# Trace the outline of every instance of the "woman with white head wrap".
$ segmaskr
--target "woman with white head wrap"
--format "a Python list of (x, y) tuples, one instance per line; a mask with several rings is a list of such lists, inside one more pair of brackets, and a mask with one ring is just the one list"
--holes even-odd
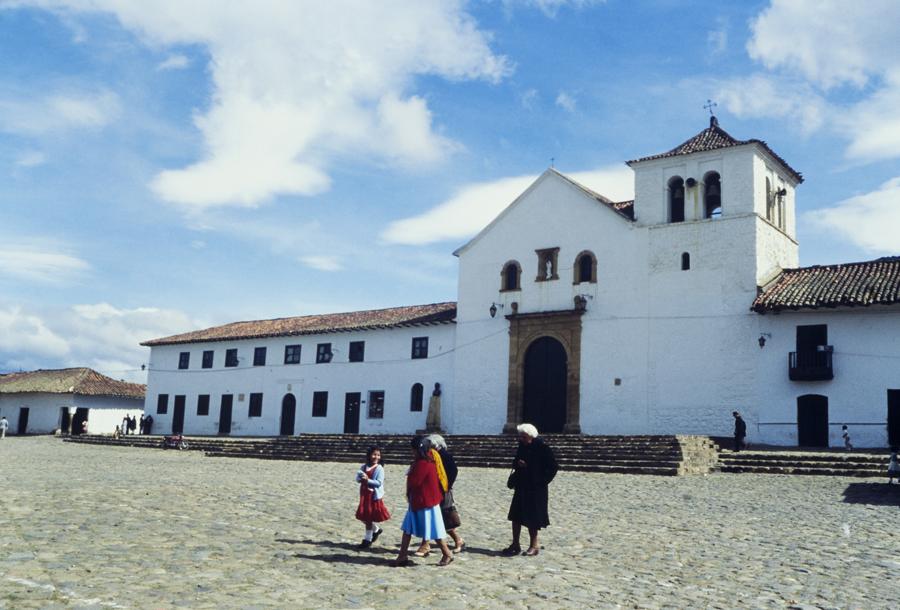
[(530, 540), (528, 549), (522, 554), (529, 556), (537, 556), (540, 548), (538, 538), (539, 530), (549, 525), (548, 504), (548, 486), (557, 473), (558, 467), (552, 450), (539, 436), (538, 431), (533, 424), (523, 423), (517, 427), (519, 444), (512, 466), (514, 470), (509, 483), (514, 492), (507, 518), (512, 522), (512, 544), (501, 552), (508, 556), (521, 554), (520, 537), (522, 524), (528, 528)]

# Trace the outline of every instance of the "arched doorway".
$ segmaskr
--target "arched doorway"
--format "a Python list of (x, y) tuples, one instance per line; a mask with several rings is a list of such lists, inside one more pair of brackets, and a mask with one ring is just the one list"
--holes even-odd
[(828, 421), (828, 397), (821, 395), (811, 394), (799, 396), (797, 402), (798, 445), (809, 447), (829, 447)]
[(541, 433), (562, 433), (566, 422), (567, 357), (565, 349), (557, 339), (545, 336), (533, 341), (526, 351), (524, 364), (523, 421), (534, 424)]
[(282, 401), (280, 431), (280, 435), (293, 435), (295, 426), (296, 404), (296, 400), (294, 395), (290, 393), (285, 395)]

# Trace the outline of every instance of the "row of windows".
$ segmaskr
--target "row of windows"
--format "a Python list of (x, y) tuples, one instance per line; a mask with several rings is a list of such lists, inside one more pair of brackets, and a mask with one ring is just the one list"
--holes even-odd
[[(575, 259), (573, 274), (573, 284), (588, 283), (597, 283), (597, 258), (591, 251), (585, 250), (578, 254)], [(558, 265), (558, 248), (549, 249), (537, 250), (537, 260), (538, 266), (535, 281), (551, 281), (559, 278), (557, 269)], [(512, 260), (504, 264), (501, 274), (501, 291), (515, 291), (521, 289), (521, 278), (522, 268), (518, 261)]]
[[(412, 339), (411, 359), (428, 358), (428, 337), (417, 337)], [(348, 362), (363, 362), (365, 357), (365, 341), (353, 341), (349, 343), (348, 356)], [(316, 363), (330, 363), (333, 358), (332, 343), (321, 343), (316, 345)], [(301, 360), (301, 344), (284, 346), (284, 364), (299, 364)], [(224, 367), (235, 367), (239, 366), (238, 348), (230, 348), (225, 351)], [(255, 347), (253, 354), (253, 366), (265, 366), (267, 361), (267, 347)], [(206, 350), (202, 352), (201, 369), (213, 369), (214, 357), (214, 350)], [(179, 357), (178, 368), (182, 370), (190, 369), (191, 352), (180, 352)]]
[[(686, 181), (679, 176), (674, 176), (668, 182), (668, 220), (673, 223), (685, 221), (685, 187), (690, 188), (696, 185), (696, 181), (690, 178)], [(713, 171), (706, 174), (703, 180), (703, 218), (711, 219), (721, 217), (722, 213), (721, 188), (721, 178), (718, 172)]]
[[(368, 391), (368, 418), (373, 419), (382, 419), (384, 414), (385, 394), (384, 390)], [(312, 417), (326, 417), (328, 405), (328, 391), (314, 391), (312, 405)], [(424, 386), (420, 383), (414, 383), (410, 391), (410, 412), (423, 412), (424, 394)], [(263, 408), (263, 393), (249, 393), (248, 417), (261, 417)], [(196, 411), (196, 416), (209, 416), (211, 394), (201, 394), (197, 396)], [(163, 415), (168, 414), (169, 394), (159, 394), (157, 402), (157, 415)], [(174, 395), (174, 405), (176, 410), (185, 408), (186, 395)], [(221, 398), (221, 404), (229, 408), (233, 404), (234, 394), (224, 394)], [(238, 398), (239, 403), (243, 400), (243, 395), (239, 393)], [(290, 394), (285, 396), (294, 396)]]

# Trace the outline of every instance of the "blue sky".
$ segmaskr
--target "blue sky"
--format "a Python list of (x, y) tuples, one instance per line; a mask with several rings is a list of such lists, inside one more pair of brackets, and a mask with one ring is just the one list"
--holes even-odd
[(139, 380), (148, 354), (139, 341), (229, 321), (444, 301), (456, 298), (456, 260), (451, 254), (550, 164), (612, 198), (630, 199), (631, 179), (625, 160), (668, 150), (707, 126), (706, 99), (714, 99), (721, 126), (739, 139), (761, 138), (807, 178), (797, 193), (801, 265), (863, 260), (900, 252), (900, 3), (872, 0), (846, 12), (839, 1), (716, 2), (549, 0), (362, 2), (163, 0), (0, 0), (0, 371), (88, 365), (116, 377)]

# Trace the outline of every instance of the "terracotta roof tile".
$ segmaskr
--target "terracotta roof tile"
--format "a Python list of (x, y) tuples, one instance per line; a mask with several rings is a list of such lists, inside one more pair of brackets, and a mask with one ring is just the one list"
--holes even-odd
[(882, 258), (871, 261), (822, 266), (816, 266), (784, 270), (755, 300), (751, 309), (760, 313), (790, 309), (815, 309), (823, 307), (887, 305), (900, 303), (900, 256)]
[(237, 322), (143, 342), (144, 346), (153, 346), (202, 342), (344, 332), (410, 326), (441, 324), (453, 322), (456, 316), (456, 301), (434, 304), (389, 308), (385, 309), (262, 320)]
[(694, 153), (750, 144), (757, 144), (761, 146), (793, 176), (799, 184), (803, 182), (802, 174), (795, 170), (781, 157), (770, 148), (764, 141), (756, 139), (738, 140), (734, 138), (719, 126), (716, 117), (711, 117), (710, 126), (678, 146), (664, 153), (648, 156), (626, 162), (630, 165), (645, 161), (672, 157)]
[(0, 394), (19, 393), (34, 393), (73, 394), (89, 396), (105, 396), (126, 398), (143, 399), (146, 392), (146, 385), (115, 380), (88, 368), (80, 367), (54, 370), (41, 370), (0, 375)]

